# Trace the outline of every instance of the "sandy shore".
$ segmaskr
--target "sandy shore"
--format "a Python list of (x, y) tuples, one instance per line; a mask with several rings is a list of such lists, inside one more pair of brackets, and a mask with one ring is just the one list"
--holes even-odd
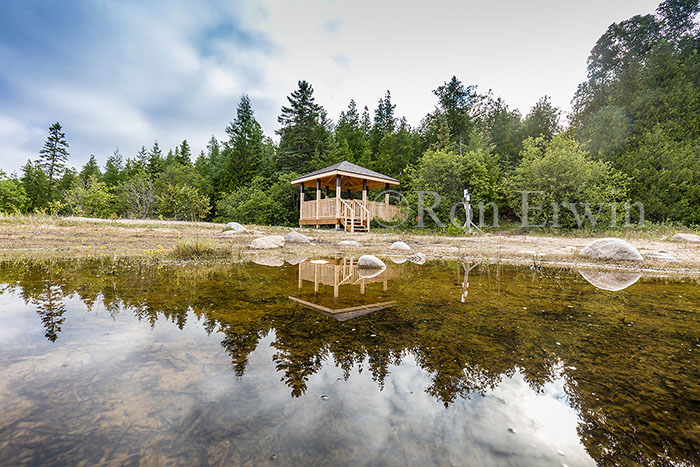
[[(82, 218), (20, 217), (0, 217), (0, 259), (41, 258), (73, 258), (91, 256), (119, 257), (128, 256), (165, 256), (181, 241), (199, 240), (215, 246), (237, 258), (260, 256), (302, 257), (372, 254), (383, 257), (396, 253), (388, 248), (393, 241), (402, 240), (412, 246), (412, 252), (423, 252), (429, 259), (463, 259), (516, 264), (536, 264), (540, 266), (589, 266), (626, 269), (682, 275), (700, 275), (700, 244), (680, 243), (667, 240), (664, 234), (629, 234), (624, 237), (640, 250), (646, 260), (632, 264), (606, 264), (580, 258), (578, 252), (595, 238), (590, 237), (515, 235), (500, 233), (461, 237), (381, 231), (366, 233), (349, 233), (327, 229), (297, 229), (314, 240), (312, 245), (287, 244), (283, 249), (259, 251), (248, 248), (251, 240), (264, 234), (286, 234), (291, 228), (254, 226), (246, 226), (249, 230), (240, 234), (222, 235), (223, 224), (195, 222), (89, 219)], [(646, 257), (660, 250), (669, 251), (678, 261), (664, 261)], [(363, 247), (341, 247), (336, 244), (342, 240), (355, 240), (362, 243)]]

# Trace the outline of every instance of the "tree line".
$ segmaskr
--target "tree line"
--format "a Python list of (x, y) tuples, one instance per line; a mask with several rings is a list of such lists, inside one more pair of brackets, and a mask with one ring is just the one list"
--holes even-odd
[[(558, 212), (555, 203), (591, 203), (603, 219), (613, 216), (604, 206), (632, 201), (643, 203), (647, 220), (700, 225), (700, 31), (695, 17), (700, 9), (698, 0), (665, 0), (652, 15), (638, 15), (610, 26), (594, 46), (588, 59), (588, 79), (576, 91), (568, 126), (563, 127), (561, 111), (544, 95), (524, 116), (490, 91), (483, 93), (454, 76), (434, 89), (435, 108), (414, 127), (396, 113), (390, 90), (381, 97), (372, 112), (352, 100), (334, 122), (315, 99), (313, 85), (302, 80), (289, 96), (278, 117), (278, 143), (265, 136), (248, 97), (242, 96), (222, 142), (213, 137), (195, 158), (187, 141), (164, 153), (157, 142), (126, 159), (116, 150), (101, 168), (94, 156), (78, 171), (67, 166), (69, 146), (61, 125), (55, 122), (37, 159), (28, 161), (18, 177), (0, 173), (0, 212), (42, 212), (107, 217), (227, 220), (264, 224), (294, 225), (298, 219), (298, 191), (289, 183), (294, 177), (345, 160), (399, 179), (409, 205), (416, 207), (418, 191), (433, 190), (442, 197), (437, 216), (447, 220), (449, 207), (461, 199), (463, 187), (471, 189), (473, 202), (495, 203), (502, 218), (519, 220), (520, 191), (534, 191), (543, 209), (537, 213), (537, 222), (545, 225), (580, 226), (572, 213)], [(420, 221), (430, 225), (435, 221), (409, 216), (408, 226)]]

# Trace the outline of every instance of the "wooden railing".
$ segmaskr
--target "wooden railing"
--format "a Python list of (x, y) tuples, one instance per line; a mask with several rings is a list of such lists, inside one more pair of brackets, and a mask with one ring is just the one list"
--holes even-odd
[(336, 212), (336, 198), (326, 198), (318, 200), (303, 201), (301, 212), (301, 220), (326, 219), (360, 220), (363, 225), (369, 226), (373, 218), (385, 220), (391, 220), (402, 215), (401, 210), (396, 206), (374, 201), (367, 201), (366, 204), (361, 200), (340, 199), (341, 203), (340, 212)]
[(402, 215), (401, 211), (398, 206), (387, 204), (381, 202), (371, 201), (367, 201), (367, 209), (371, 212), (372, 218), (376, 218), (384, 220), (391, 220), (397, 217), (401, 217)]
[[(325, 198), (325, 199), (305, 201), (302, 206), (302, 219), (334, 219), (338, 217), (336, 214), (336, 198)], [(317, 215), (317, 207), (318, 209), (318, 218)]]

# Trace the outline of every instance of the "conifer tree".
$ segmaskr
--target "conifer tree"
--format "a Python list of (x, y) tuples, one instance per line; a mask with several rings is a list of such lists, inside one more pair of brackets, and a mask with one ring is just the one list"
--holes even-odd
[(328, 132), (326, 115), (324, 109), (314, 101), (313, 88), (308, 82), (303, 80), (298, 82), (298, 89), (292, 92), (288, 99), (289, 106), (283, 106), (278, 121), (282, 126), (277, 132), (280, 137), (278, 156), (279, 169), (284, 171), (305, 172), (311, 169), (313, 160), (315, 156), (330, 149), (328, 145)]
[(56, 122), (49, 129), (49, 135), (44, 145), (39, 154), (39, 164), (46, 174), (48, 178), (48, 196), (49, 200), (53, 199), (54, 192), (57, 182), (61, 177), (65, 170), (65, 164), (69, 154), (67, 150), (69, 146), (67, 142), (60, 123)]

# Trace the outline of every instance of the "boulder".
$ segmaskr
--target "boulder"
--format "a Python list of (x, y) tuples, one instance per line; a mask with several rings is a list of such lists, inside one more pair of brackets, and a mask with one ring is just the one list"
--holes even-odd
[(337, 243), (339, 244), (337, 245), (342, 246), (361, 247), (364, 245), (360, 242), (352, 240), (344, 240)]
[(244, 226), (239, 223), (235, 222), (230, 222), (226, 224), (225, 223), (224, 230), (226, 232), (231, 232), (238, 233), (243, 232), (247, 229)]
[(280, 248), (284, 246), (285, 242), (284, 238), (280, 235), (269, 235), (254, 239), (250, 244), (250, 248), (255, 249), (269, 249)]
[(670, 240), (675, 242), (696, 243), (700, 243), (700, 235), (691, 234), (685, 233), (681, 233), (671, 236)]
[(602, 270), (583, 270), (579, 270), (580, 275), (593, 286), (600, 289), (610, 291), (620, 291), (632, 285), (638, 281), (641, 276), (640, 273), (628, 271)]
[(296, 231), (292, 230), (292, 231), (285, 235), (284, 238), (285, 243), (299, 243), (306, 244), (310, 243), (310, 238)]
[(666, 250), (660, 250), (658, 251), (653, 253), (647, 254), (647, 257), (659, 260), (668, 261), (678, 261), (678, 259), (670, 252)]
[(421, 265), (425, 263), (427, 259), (425, 254), (420, 252), (408, 256), (407, 259), (411, 262), (416, 264)]
[(406, 256), (390, 256), (391, 261), (397, 264), (401, 264), (407, 261), (407, 260)]
[(639, 251), (632, 245), (625, 240), (614, 238), (606, 238), (596, 240), (587, 245), (580, 253), (580, 256), (603, 260), (616, 261), (641, 261), (643, 258)]
[(358, 260), (357, 264), (359, 269), (382, 269), (386, 267), (385, 263), (378, 258), (372, 255), (362, 255)]
[(282, 258), (272, 257), (260, 257), (258, 258), (253, 258), (252, 261), (256, 264), (265, 266), (276, 267), (280, 267), (284, 265), (284, 261)]
[(307, 260), (307, 258), (305, 257), (295, 257), (291, 258), (285, 258), (285, 260), (288, 264), (292, 265), (296, 265), (303, 262)]
[(390, 247), (390, 249), (400, 251), (408, 251), (411, 249), (409, 245), (402, 241), (395, 241)]

